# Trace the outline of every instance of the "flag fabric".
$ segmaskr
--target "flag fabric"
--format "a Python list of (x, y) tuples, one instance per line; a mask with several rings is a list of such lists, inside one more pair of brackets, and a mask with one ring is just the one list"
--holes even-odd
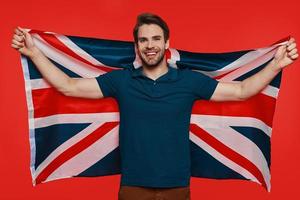
[[(64, 96), (49, 85), (29, 58), (21, 55), (21, 60), (25, 82), (29, 122), (31, 161), (30, 166), (33, 185), (57, 179), (75, 177), (90, 177), (120, 174), (120, 157), (118, 144), (119, 112), (117, 102), (112, 98), (107, 98), (96, 100)], [(200, 177), (218, 179), (241, 179), (257, 182), (270, 191), (270, 141), (272, 129), (272, 122), (280, 86), (281, 72), (272, 81), (263, 91), (247, 100), (240, 102), (213, 102), (201, 100), (195, 102), (192, 112), (190, 126), (191, 167), (192, 177)], [(133, 42), (121, 41), (70, 36), (34, 30), (30, 30), (36, 46), (60, 69), (73, 78), (90, 77), (95, 77), (113, 70), (123, 68), (137, 68), (141, 66), (141, 62), (136, 55)], [(264, 48), (222, 53), (200, 53), (178, 50), (170, 48), (166, 52), (167, 61), (171, 67), (180, 68), (187, 68), (207, 75), (220, 81), (241, 81), (262, 70), (273, 58), (278, 47), (287, 43), (288, 37)]]

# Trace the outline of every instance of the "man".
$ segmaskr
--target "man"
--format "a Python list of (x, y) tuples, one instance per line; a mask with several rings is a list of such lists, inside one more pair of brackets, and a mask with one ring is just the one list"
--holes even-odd
[(12, 47), (30, 58), (46, 80), (59, 91), (68, 96), (90, 98), (114, 97), (118, 101), (120, 112), (120, 127), (121, 177), (121, 184), (119, 192), (119, 200), (126, 200), (166, 199), (175, 200), (185, 200), (190, 199), (190, 191), (189, 187), (190, 179), (189, 121), (194, 101), (198, 99), (203, 99), (215, 101), (237, 101), (244, 100), (256, 94), (266, 87), (273, 78), (285, 67), (292, 63), (298, 56), (295, 40), (291, 38), (287, 45), (279, 48), (273, 60), (260, 72), (241, 82), (231, 83), (219, 82), (205, 75), (189, 70), (171, 68), (166, 63), (165, 50), (169, 48), (169, 30), (167, 24), (158, 16), (146, 13), (138, 16), (133, 32), (136, 50), (142, 62), (142, 66), (137, 69), (116, 70), (94, 78), (73, 79), (69, 77), (52, 64), (34, 44), (29, 33), (20, 28), (15, 29), (15, 33), (12, 42)]

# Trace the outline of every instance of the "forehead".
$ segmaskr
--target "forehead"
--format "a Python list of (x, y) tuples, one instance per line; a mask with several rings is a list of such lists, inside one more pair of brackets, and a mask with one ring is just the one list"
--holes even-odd
[(143, 24), (143, 25), (139, 27), (138, 34), (138, 38), (142, 37), (151, 38), (149, 37), (160, 35), (158, 36), (163, 36), (163, 31), (161, 27), (155, 24)]

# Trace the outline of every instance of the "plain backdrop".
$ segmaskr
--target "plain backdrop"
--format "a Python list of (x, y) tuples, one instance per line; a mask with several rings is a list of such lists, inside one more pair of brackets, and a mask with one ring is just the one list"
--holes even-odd
[[(105, 199), (112, 200), (117, 199), (120, 175), (95, 178), (74, 178), (50, 182), (33, 187), (29, 167), (30, 162), (26, 100), (19, 53), (10, 47), (11, 39), (13, 31), (16, 26), (55, 32), (63, 34), (122, 40), (132, 40), (132, 29), (138, 13), (145, 12), (153, 12), (162, 16), (169, 24), (171, 31), (171, 47), (185, 50), (201, 52), (222, 52), (264, 47), (284, 37), (291, 35), (300, 41), (300, 19), (299, 15), (300, 3), (296, 0), (277, 1), (273, 0), (255, 1), (222, 0), (174, 1), (148, 1), (88, 0), (80, 1), (54, 0), (48, 1), (38, 0), (11, 1), (5, 0), (0, 2), (0, 109), (1, 113), (0, 165), (0, 199), (29, 199), (33, 200), (64, 199), (76, 200), (83, 199)], [(220, 181), (196, 178), (191, 179), (191, 190), (192, 200), (205, 199), (245, 199), (299, 199), (299, 180), (300, 176), (299, 163), (300, 154), (299, 135), (300, 87), (298, 78), (300, 70), (299, 61), (296, 62), (284, 70), (281, 87), (274, 119), (272, 139), (272, 162), (271, 166), (272, 184), (271, 193), (266, 192), (260, 185), (248, 181), (232, 180)]]

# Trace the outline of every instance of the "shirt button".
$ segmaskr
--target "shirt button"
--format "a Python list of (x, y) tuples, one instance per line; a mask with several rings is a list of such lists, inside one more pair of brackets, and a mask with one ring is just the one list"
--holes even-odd
[(153, 82), (153, 85), (156, 85), (156, 82)]

